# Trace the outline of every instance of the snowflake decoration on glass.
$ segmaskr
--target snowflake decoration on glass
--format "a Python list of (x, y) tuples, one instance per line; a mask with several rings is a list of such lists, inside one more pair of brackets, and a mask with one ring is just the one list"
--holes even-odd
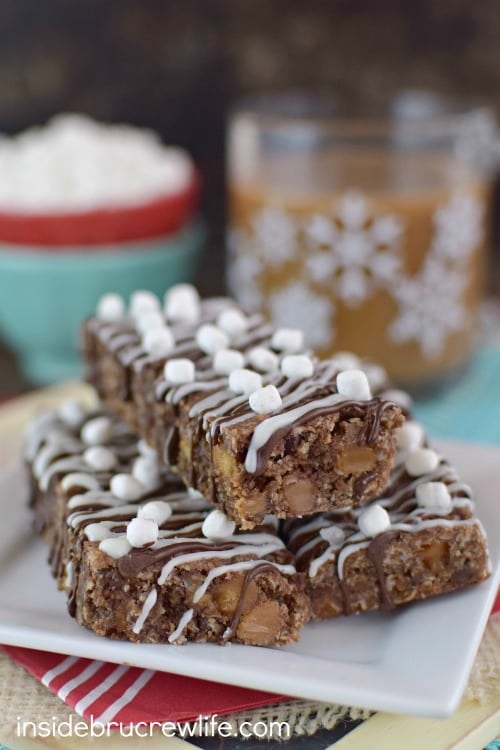
[(461, 191), (453, 194), (449, 202), (437, 210), (434, 216), (434, 221), (436, 230), (431, 249), (435, 255), (449, 261), (465, 261), (483, 240), (483, 221), (484, 207), (481, 201), (471, 194)]
[(457, 269), (451, 269), (429, 254), (422, 269), (415, 277), (403, 279), (393, 293), (399, 305), (399, 313), (388, 329), (389, 338), (396, 343), (401, 344), (413, 341), (418, 343), (425, 357), (432, 359), (440, 355), (447, 337), (451, 333), (461, 331), (466, 321), (466, 311), (463, 305), (462, 296), (467, 283), (467, 277)]
[(229, 260), (226, 275), (228, 288), (245, 310), (252, 312), (258, 311), (262, 304), (262, 293), (259, 287), (258, 280), (262, 270), (262, 262), (256, 253), (254, 244), (247, 234), (237, 229), (231, 229), (228, 233), (227, 241)]
[(270, 311), (272, 322), (275, 326), (294, 327), (303, 330), (307, 343), (314, 347), (323, 347), (329, 345), (334, 337), (333, 316), (334, 308), (330, 299), (309, 289), (306, 284), (296, 281), (271, 294), (269, 301)]
[(293, 219), (285, 212), (277, 208), (265, 208), (252, 217), (252, 225), (256, 247), (260, 256), (271, 266), (279, 266), (296, 257), (298, 246), (297, 247), (298, 229)]
[(306, 261), (306, 267), (311, 279), (319, 283), (329, 283), (347, 306), (357, 307), (371, 295), (374, 289), (391, 287), (399, 277), (400, 263), (399, 251), (403, 232), (403, 223), (394, 215), (377, 216), (372, 214), (369, 203), (363, 195), (356, 191), (349, 191), (343, 197), (333, 217), (314, 215), (306, 226), (305, 233), (309, 248), (309, 255)]

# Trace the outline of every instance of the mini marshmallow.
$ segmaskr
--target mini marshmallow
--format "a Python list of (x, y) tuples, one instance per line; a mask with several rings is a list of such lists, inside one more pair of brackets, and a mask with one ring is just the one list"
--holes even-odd
[(108, 124), (97, 122), (86, 116), (72, 113), (63, 113), (52, 118), (46, 125), (33, 127), (12, 137), (2, 136), (1, 150), (2, 172), (5, 184), (0, 185), (0, 205), (16, 214), (31, 212), (46, 214), (78, 213), (118, 207), (146, 205), (164, 196), (183, 194), (193, 183), (193, 167), (189, 155), (179, 148), (164, 146), (154, 131), (123, 124)]
[(345, 370), (355, 369), (359, 369), (360, 365), (360, 358), (352, 352), (346, 351), (341, 351), (335, 353), (332, 359), (334, 364), (340, 371)]
[(300, 351), (304, 345), (304, 340), (303, 333), (300, 329), (284, 328), (279, 328), (273, 333), (271, 344), (273, 348), (279, 351), (284, 351), (292, 353)]
[(62, 404), (57, 411), (59, 417), (69, 428), (77, 428), (82, 422), (85, 416), (85, 411), (79, 403), (73, 400), (71, 400)]
[(83, 442), (88, 445), (99, 445), (107, 442), (111, 437), (113, 433), (113, 425), (111, 420), (107, 417), (96, 417), (83, 425), (80, 435)]
[(196, 342), (200, 349), (207, 354), (214, 354), (218, 351), (229, 348), (230, 341), (228, 336), (225, 332), (213, 325), (209, 324), (204, 324), (196, 331)]
[(143, 336), (149, 331), (153, 329), (165, 327), (165, 320), (161, 312), (153, 309), (154, 310), (147, 310), (137, 316), (135, 324), (136, 330)]
[(84, 527), (84, 533), (87, 539), (92, 542), (97, 541), (101, 541), (105, 539), (112, 538), (112, 532), (101, 523), (97, 522), (89, 524)]
[(410, 409), (412, 405), (413, 401), (410, 395), (406, 392), (402, 390), (398, 389), (389, 389), (378, 395), (385, 400), (392, 401), (404, 409)]
[(150, 446), (142, 438), (138, 442), (137, 447), (139, 454), (142, 456), (152, 457), (156, 459), (157, 457), (156, 451)]
[(258, 414), (269, 414), (281, 408), (282, 404), (282, 398), (277, 388), (274, 385), (270, 384), (252, 392), (249, 397), (249, 404), (251, 409)]
[(165, 295), (165, 300), (164, 309), (167, 319), (173, 323), (182, 323), (194, 325), (198, 322), (200, 315), (200, 299), (197, 291), (194, 286), (187, 284), (178, 284), (169, 289)]
[(198, 501), (203, 502), (206, 506), (207, 502), (203, 494), (199, 491), (191, 487), (187, 487), (187, 492), (190, 498), (195, 501), (198, 502)]
[(83, 454), (83, 460), (93, 469), (97, 471), (109, 471), (115, 467), (117, 463), (117, 458), (111, 450), (105, 447), (96, 445), (87, 448)]
[(193, 382), (195, 379), (195, 366), (192, 361), (184, 358), (174, 358), (167, 362), (164, 368), (164, 375), (166, 380), (171, 383), (178, 385)]
[(145, 504), (138, 509), (137, 516), (139, 518), (149, 519), (155, 521), (160, 526), (172, 516), (172, 509), (169, 503), (159, 500), (154, 500)]
[(148, 311), (148, 312), (160, 309), (160, 304), (158, 298), (151, 292), (147, 290), (139, 290), (132, 293), (130, 300), (129, 307), (130, 313), (133, 318), (137, 318), (141, 315)]
[(279, 367), (279, 358), (274, 352), (264, 347), (253, 347), (248, 354), (248, 362), (252, 367), (261, 372), (275, 372)]
[(359, 369), (353, 369), (340, 372), (337, 376), (336, 381), (337, 388), (339, 395), (347, 399), (360, 400), (360, 401), (372, 399), (370, 387), (365, 373)]
[(408, 474), (413, 477), (416, 477), (431, 473), (436, 469), (439, 464), (440, 459), (438, 454), (434, 450), (426, 448), (417, 448), (410, 453), (406, 459), (405, 464), (405, 468)]
[(101, 321), (107, 323), (113, 323), (118, 322), (124, 318), (126, 313), (124, 300), (120, 295), (113, 293), (108, 293), (101, 297), (97, 304), (96, 313), (96, 317)]
[(223, 349), (215, 353), (214, 358), (214, 369), (216, 373), (223, 375), (229, 375), (234, 370), (243, 368), (245, 362), (243, 354), (237, 350), (229, 349)]
[(447, 486), (442, 482), (426, 482), (416, 486), (416, 498), (419, 506), (425, 508), (435, 508), (447, 511), (451, 509), (452, 505), (452, 499)]
[(170, 330), (166, 327), (162, 328), (158, 327), (146, 332), (142, 339), (142, 345), (145, 351), (150, 355), (156, 357), (165, 357), (171, 352), (175, 345), (175, 340)]
[(156, 458), (145, 456), (139, 456), (134, 462), (132, 470), (132, 475), (146, 490), (154, 490), (161, 484), (161, 475)]
[(126, 501), (126, 502), (138, 500), (144, 493), (144, 487), (138, 480), (129, 474), (121, 473), (112, 477), (110, 484), (110, 489), (113, 495), (119, 499)]
[(240, 368), (231, 372), (229, 376), (229, 387), (234, 393), (249, 396), (253, 392), (262, 386), (262, 379), (261, 375), (251, 370), (244, 368)]
[(249, 322), (244, 313), (236, 308), (227, 308), (221, 312), (217, 318), (217, 326), (227, 334), (232, 339), (236, 338), (242, 334), (247, 330)]
[(412, 451), (422, 446), (424, 438), (424, 428), (420, 423), (408, 419), (402, 427), (397, 430), (398, 450), (402, 452)]
[(234, 533), (236, 526), (234, 522), (227, 518), (223, 512), (219, 510), (214, 510), (204, 520), (202, 527), (202, 533), (207, 538), (217, 540), (221, 540), (230, 537)]
[(388, 530), (391, 525), (390, 517), (386, 510), (379, 504), (373, 504), (361, 513), (358, 518), (358, 526), (361, 532), (367, 537), (373, 537)]
[(281, 370), (287, 378), (308, 378), (313, 374), (314, 368), (313, 360), (306, 355), (286, 355), (281, 362)]
[(118, 559), (124, 556), (130, 552), (131, 546), (129, 543), (125, 534), (113, 537), (104, 539), (99, 543), (99, 549), (103, 551), (113, 558)]
[(334, 547), (338, 547), (342, 545), (344, 541), (345, 537), (344, 531), (340, 527), (336, 526), (329, 526), (321, 529), (319, 533), (322, 538), (327, 541), (330, 546)]
[(152, 519), (138, 517), (133, 519), (128, 523), (126, 532), (127, 540), (132, 547), (139, 548), (155, 544), (158, 539), (158, 523)]

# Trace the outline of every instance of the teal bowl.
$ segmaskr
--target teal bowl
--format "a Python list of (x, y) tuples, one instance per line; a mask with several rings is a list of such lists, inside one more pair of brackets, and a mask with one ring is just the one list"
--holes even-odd
[(136, 289), (148, 289), (161, 296), (170, 285), (191, 280), (205, 239), (205, 231), (201, 222), (194, 222), (168, 237), (109, 245), (95, 246), (90, 249), (72, 247), (52, 249), (0, 243), (0, 334), (17, 356), (25, 376), (34, 383), (45, 384), (59, 380), (81, 376), (82, 370), (78, 349), (79, 333), (82, 321), (94, 311), (98, 300), (105, 292), (114, 291), (127, 298)]

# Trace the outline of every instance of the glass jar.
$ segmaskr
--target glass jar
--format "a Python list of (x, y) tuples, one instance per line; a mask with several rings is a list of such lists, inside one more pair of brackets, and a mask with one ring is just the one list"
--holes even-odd
[(302, 327), (309, 343), (321, 357), (343, 349), (383, 364), (396, 382), (412, 389), (426, 388), (461, 373), (469, 359), (475, 342), (479, 303), (483, 292), (491, 192), (491, 162), (495, 123), (488, 109), (455, 110), (440, 98), (421, 92), (406, 92), (395, 99), (384, 114), (347, 116), (327, 99), (297, 95), (266, 97), (241, 104), (231, 117), (228, 136), (229, 243), (227, 268), (230, 291), (248, 311), (263, 311), (278, 326)]

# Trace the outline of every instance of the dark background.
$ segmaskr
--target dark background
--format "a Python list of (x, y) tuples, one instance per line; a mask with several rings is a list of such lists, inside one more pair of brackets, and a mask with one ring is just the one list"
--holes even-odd
[(210, 240), (201, 280), (206, 294), (223, 289), (224, 167), (223, 162), (225, 118), (229, 104), (242, 93), (290, 87), (323, 87), (347, 98), (360, 96), (376, 101), (403, 87), (429, 87), (445, 92), (479, 98), (500, 108), (500, 5), (498, 0), (423, 0), (379, 2), (372, 0), (87, 0), (1, 0), (0, 5), (0, 130), (15, 132), (63, 110), (81, 111), (103, 120), (124, 121), (156, 128), (167, 142), (183, 145), (194, 155), (205, 177), (204, 212), (210, 222)]
[(80, 111), (106, 121), (124, 121), (157, 129), (167, 142), (184, 145), (194, 156), (204, 175), (203, 211), (210, 224), (209, 240), (198, 278), (205, 294), (221, 291), (224, 285), (224, 132), (228, 105), (244, 93), (294, 87), (321, 87), (343, 96), (377, 101), (404, 87), (425, 87), (490, 103), (500, 113), (500, 3), (496, 0), (386, 0), (130, 0), (0, 0), (0, 130), (11, 133), (42, 122), (59, 111)]

